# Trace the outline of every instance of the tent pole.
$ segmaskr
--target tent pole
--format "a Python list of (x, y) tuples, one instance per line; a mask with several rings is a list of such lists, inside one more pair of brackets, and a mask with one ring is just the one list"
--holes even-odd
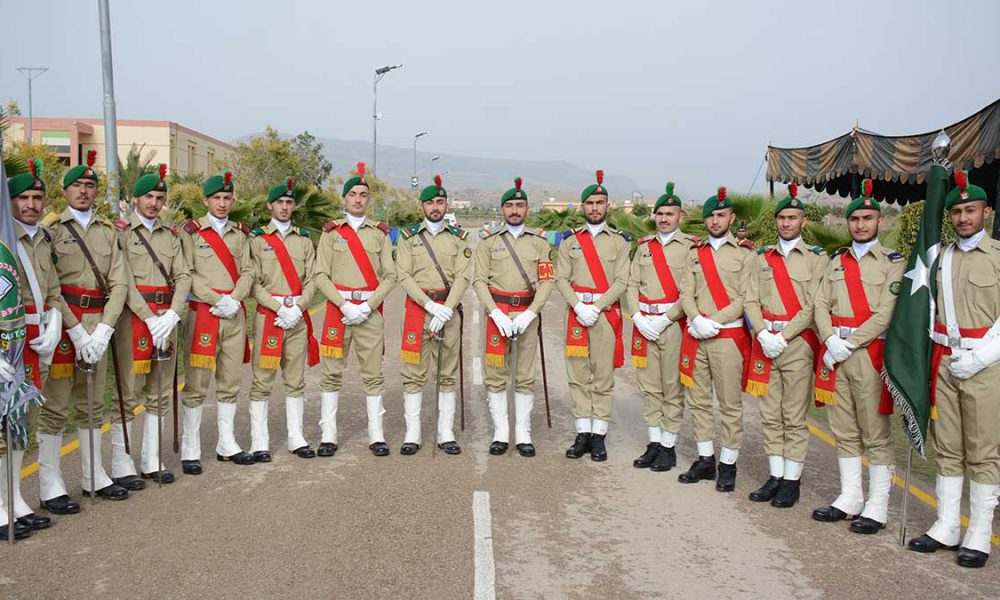
[(773, 180), (769, 180), (769, 187), (770, 199), (773, 200), (774, 198), (774, 184)]

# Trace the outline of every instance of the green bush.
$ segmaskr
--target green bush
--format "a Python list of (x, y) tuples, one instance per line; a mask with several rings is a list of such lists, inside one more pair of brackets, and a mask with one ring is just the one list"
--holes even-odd
[[(909, 259), (920, 228), (925, 202), (921, 201), (908, 204), (904, 207), (898, 221), (896, 232), (896, 250)], [(946, 214), (943, 215), (942, 240), (942, 246), (954, 240), (955, 232)]]

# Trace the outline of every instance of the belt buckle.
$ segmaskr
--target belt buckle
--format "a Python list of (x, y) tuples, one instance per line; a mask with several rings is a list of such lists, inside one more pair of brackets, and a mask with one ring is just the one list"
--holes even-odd
[(844, 326), (838, 326), (838, 336), (842, 339), (847, 339), (851, 334), (851, 328)]
[(521, 298), (518, 296), (512, 296), (510, 299), (510, 306), (515, 307), (516, 307), (520, 306), (520, 302)]
[(294, 304), (294, 298), (291, 296), (285, 296), (282, 301), (282, 304), (286, 307), (292, 307)]
[(91, 296), (85, 295), (80, 295), (79, 300), (79, 308), (86, 309), (90, 307)]
[(588, 303), (592, 303), (593, 301), (593, 293), (589, 292), (583, 292), (582, 294), (581, 301)]
[(772, 322), (772, 331), (776, 333), (783, 331), (783, 330), (787, 324), (786, 322)]
[(351, 300), (354, 301), (361, 301), (363, 300), (361, 291), (355, 290), (356, 291), (351, 291)]
[(164, 298), (165, 296), (163, 292), (158, 290), (159, 291), (154, 292), (154, 303), (160, 305), (158, 304), (163, 304), (165, 303)]

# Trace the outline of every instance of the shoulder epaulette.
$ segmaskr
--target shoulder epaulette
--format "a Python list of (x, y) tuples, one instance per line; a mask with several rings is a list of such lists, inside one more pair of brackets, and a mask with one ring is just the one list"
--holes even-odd
[(820, 246), (814, 246), (810, 248), (810, 251), (818, 255), (822, 255), (826, 254), (826, 249)]
[(402, 228), (400, 231), (401, 236), (405, 239), (409, 238), (416, 234), (419, 231), (420, 223), (412, 225)]
[(129, 221), (123, 218), (118, 220), (113, 225), (118, 229), (122, 231), (126, 231), (129, 226)]
[(616, 233), (623, 237), (625, 240), (631, 242), (633, 238), (632, 237), (629, 233), (623, 230), (619, 230), (615, 229), (612, 228), (611, 230)]
[(697, 236), (691, 235), (690, 237), (689, 235), (689, 240), (694, 244), (699, 244), (701, 243), (701, 239)]
[(576, 231), (572, 229), (570, 229), (563, 232), (562, 233), (562, 237), (563, 239), (571, 237), (575, 235)]
[(247, 225), (246, 225), (242, 223), (236, 223), (237, 229), (238, 229), (246, 235), (249, 235), (250, 231)]
[(547, 232), (545, 229), (541, 228), (529, 228), (529, 231), (533, 232), (536, 235), (543, 238), (547, 239)]
[(490, 225), (483, 225), (480, 229), (480, 239), (486, 239), (502, 230), (502, 226), (500, 225), (488, 226)]
[(468, 236), (468, 232), (464, 230), (457, 226), (449, 226), (448, 229), (451, 233), (463, 240), (467, 239)]
[(743, 239), (738, 241), (738, 245), (745, 248), (752, 250), (754, 249), (754, 244), (752, 240), (747, 239)]
[(894, 251), (890, 251), (885, 254), (890, 261), (891, 262), (900, 262), (905, 260), (905, 257), (901, 253)]
[(51, 242), (52, 238), (52, 235), (50, 231), (47, 227), (41, 227), (41, 230), (46, 241), (47, 242)]
[(756, 253), (760, 255), (762, 255), (772, 247), (768, 246), (763, 246), (763, 247), (756, 249)]
[(387, 224), (383, 222), (380, 221), (376, 223), (376, 227), (384, 233), (388, 234), (389, 232), (389, 228)]
[(849, 250), (849, 246), (844, 246), (839, 248), (834, 252), (832, 256), (835, 257), (842, 254), (847, 253)]
[(302, 227), (298, 228), (298, 230), (300, 235), (307, 238), (310, 237), (310, 233), (306, 228)]
[(338, 227), (338, 224), (334, 221), (328, 221), (328, 222), (324, 224), (323, 229), (324, 232), (329, 232)]
[(108, 219), (104, 218), (102, 218), (98, 221), (105, 225), (114, 228), (116, 228), (116, 224)]
[(654, 238), (655, 234), (651, 235), (650, 235), (642, 237), (637, 240), (637, 244), (641, 245), (648, 242)]
[(200, 227), (200, 225), (197, 219), (193, 219), (186, 222), (183, 226), (183, 228), (187, 233), (192, 234), (196, 233)]
[(266, 233), (263, 227), (257, 227), (251, 231), (251, 236), (256, 237), (262, 235)]

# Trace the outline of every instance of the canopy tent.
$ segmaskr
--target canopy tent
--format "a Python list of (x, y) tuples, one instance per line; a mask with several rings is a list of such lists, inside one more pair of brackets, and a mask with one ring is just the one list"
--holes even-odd
[[(850, 133), (814, 146), (795, 148), (768, 147), (767, 177), (772, 195), (775, 182), (787, 183), (794, 182), (819, 191), (851, 198), (858, 196), (861, 179), (868, 178), (874, 179), (874, 195), (878, 200), (904, 204), (923, 199), (926, 177), (931, 165), (931, 144), (940, 129), (921, 134), (906, 136), (884, 136), (856, 127)], [(984, 188), (995, 206), (1000, 190), (1000, 99), (971, 116), (942, 129), (951, 137), (950, 159), (956, 169), (968, 169), (971, 182)]]

